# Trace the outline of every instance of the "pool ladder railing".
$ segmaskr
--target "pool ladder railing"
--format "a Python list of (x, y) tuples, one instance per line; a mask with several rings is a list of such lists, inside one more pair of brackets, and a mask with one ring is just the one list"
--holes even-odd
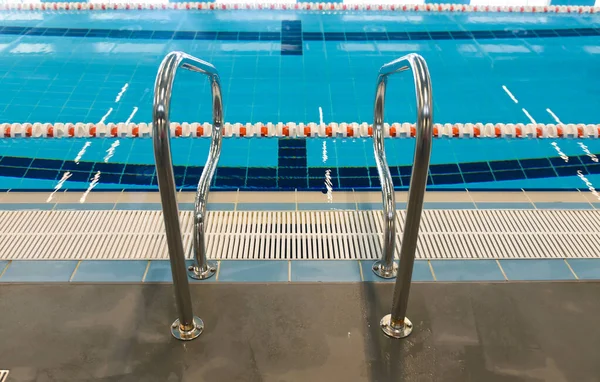
[[(382, 190), (384, 227), (383, 248), (382, 258), (373, 264), (374, 273), (383, 278), (397, 277), (395, 285), (391, 313), (382, 318), (380, 325), (385, 334), (394, 338), (404, 338), (412, 332), (412, 323), (405, 317), (410, 289), (420, 223), (428, 174), (433, 134), (433, 125), (432, 92), (430, 76), (425, 60), (418, 54), (408, 54), (381, 67), (378, 73), (374, 110), (373, 136), (374, 152)], [(394, 188), (384, 149), (384, 110), (387, 81), (389, 76), (412, 68), (415, 87), (417, 108), (416, 137), (413, 165), (409, 189), (407, 210), (398, 266), (394, 261), (396, 234), (396, 206)]]
[[(382, 318), (380, 325), (385, 334), (394, 338), (404, 338), (412, 332), (412, 323), (405, 317), (407, 306), (429, 167), (430, 156), (433, 136), (431, 81), (425, 60), (417, 54), (409, 54), (381, 67), (377, 80), (373, 130), (374, 152), (382, 189), (384, 220), (384, 242), (382, 259), (373, 264), (373, 270), (379, 277), (390, 278), (397, 276), (391, 313)], [(209, 155), (200, 178), (195, 199), (193, 243), (194, 264), (188, 268), (190, 278), (203, 279), (213, 276), (217, 267), (206, 259), (204, 230), (209, 189), (220, 156), (222, 141), (223, 110), (219, 75), (214, 66), (206, 62), (181, 52), (171, 52), (165, 57), (158, 70), (154, 92), (152, 133), (157, 174), (176, 300), (179, 318), (171, 325), (172, 336), (182, 340), (191, 340), (198, 337), (203, 331), (203, 321), (193, 314), (176, 196), (175, 181), (170, 147), (169, 114), (172, 90), (176, 72), (179, 67), (207, 75), (211, 82), (213, 122)], [(398, 266), (393, 262), (396, 234), (396, 210), (394, 188), (384, 149), (384, 109), (387, 80), (390, 75), (412, 68), (415, 86), (417, 105), (416, 141), (413, 168), (410, 184), (406, 219)]]
[[(207, 261), (205, 249), (205, 234), (206, 208), (210, 185), (218, 163), (222, 144), (223, 109), (219, 74), (213, 65), (182, 52), (171, 52), (164, 59), (160, 65), (156, 78), (154, 90), (152, 134), (158, 184), (160, 194), (177, 307), (179, 317), (172, 325), (171, 331), (173, 336), (181, 340), (192, 340), (201, 334), (204, 326), (202, 320), (193, 314), (188, 276), (197, 279), (205, 279), (211, 277), (216, 272), (216, 263)], [(186, 269), (185, 257), (180, 225), (175, 182), (170, 145), (170, 127), (169, 115), (173, 84), (177, 70), (180, 67), (194, 72), (198, 72), (208, 76), (211, 84), (213, 121), (209, 154), (199, 181), (195, 198), (194, 211), (193, 253), (194, 259), (193, 265)]]

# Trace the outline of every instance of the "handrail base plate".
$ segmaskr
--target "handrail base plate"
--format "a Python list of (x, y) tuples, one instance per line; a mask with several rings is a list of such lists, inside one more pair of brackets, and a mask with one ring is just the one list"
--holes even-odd
[(210, 278), (216, 274), (217, 267), (217, 263), (214, 261), (207, 261), (207, 262), (204, 268), (200, 267), (194, 266), (193, 265), (188, 267), (188, 276), (194, 279), (198, 280), (202, 280)]
[(171, 332), (174, 337), (179, 340), (185, 341), (189, 341), (194, 339), (198, 337), (202, 334), (204, 327), (204, 323), (199, 317), (195, 316), (193, 318), (193, 328), (190, 330), (184, 330), (181, 325), (179, 319), (175, 320), (171, 326)]
[(401, 327), (396, 327), (392, 326), (391, 321), (391, 313), (382, 318), (380, 322), (380, 326), (383, 332), (389, 337), (399, 339), (407, 337), (412, 333), (413, 328), (413, 324), (408, 318), (404, 317), (404, 323)]
[(379, 261), (374, 262), (372, 268), (373, 272), (379, 277), (386, 279), (391, 279), (397, 277), (398, 268), (398, 264), (394, 262), (392, 263), (392, 267), (386, 266), (382, 260), (377, 260)]

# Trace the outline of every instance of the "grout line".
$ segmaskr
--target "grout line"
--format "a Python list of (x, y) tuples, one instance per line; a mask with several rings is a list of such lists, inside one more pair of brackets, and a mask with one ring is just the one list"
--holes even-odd
[(430, 260), (427, 260), (430, 270), (431, 273), (433, 277), (434, 281), (437, 281), (437, 277), (436, 276)]
[(498, 259), (496, 259), (496, 262), (504, 277), (507, 282), (509, 280), (505, 272)]
[(291, 260), (288, 260), (288, 282), (291, 282)]
[(574, 276), (576, 280), (579, 280), (579, 277), (578, 276), (572, 268), (570, 264), (568, 262), (566, 258), (565, 257), (564, 261), (567, 266), (571, 272)]
[(523, 189), (520, 190), (525, 194), (526, 197), (529, 201), (534, 207), (534, 210), (537, 210), (538, 209), (536, 204), (533, 201), (526, 191)]
[(236, 195), (234, 203), (234, 211), (238, 211), (238, 207), (239, 193), (240, 192), (239, 187), (236, 191)]
[(221, 266), (221, 260), (218, 260), (217, 263), (217, 268), (215, 276), (215, 281), (219, 281), (220, 270)]
[(352, 188), (352, 195), (355, 206), (355, 211), (359, 211), (358, 204), (357, 196), (356, 192), (354, 188)]
[(79, 260), (69, 279), (69, 282), (73, 282), (72, 281), (81, 263), (81, 260)]
[(577, 191), (584, 199), (585, 200), (589, 203), (592, 209), (592, 210), (596, 210), (596, 207), (594, 205), (586, 196), (580, 189), (577, 189)]
[(466, 189), (465, 189), (471, 201), (474, 205), (475, 206), (475, 210), (479, 210), (479, 207), (475, 201), (471, 193), (468, 189), (467, 187)]
[(8, 269), (10, 265), (11, 265), (13, 260), (9, 260), (4, 268), (0, 273), (0, 279), (3, 276)]
[(149, 271), (150, 265), (151, 265), (151, 261), (149, 260), (147, 261), (147, 265), (144, 272), (141, 283), (145, 282), (145, 280)]
[(364, 276), (362, 266), (361, 264), (363, 263), (359, 260), (358, 261), (359, 270), (361, 281), (365, 282), (364, 281), (366, 280), (364, 280)]

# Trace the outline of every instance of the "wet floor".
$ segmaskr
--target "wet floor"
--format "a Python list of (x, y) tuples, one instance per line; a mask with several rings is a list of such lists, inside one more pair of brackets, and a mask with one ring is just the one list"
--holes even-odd
[(600, 375), (599, 353), (600, 333), (597, 329), (597, 318), (600, 314), (600, 283), (557, 282), (553, 283), (496, 283), (414, 284), (408, 314), (415, 326), (413, 334), (406, 340), (390, 340), (378, 328), (379, 319), (388, 312), (393, 284), (354, 283), (342, 284), (212, 284), (192, 285), (195, 313), (204, 320), (206, 327), (201, 337), (191, 342), (179, 342), (170, 336), (169, 325), (175, 318), (172, 286), (167, 284), (93, 285), (0, 285), (0, 369), (10, 369), (9, 381), (406, 381), (597, 381)]

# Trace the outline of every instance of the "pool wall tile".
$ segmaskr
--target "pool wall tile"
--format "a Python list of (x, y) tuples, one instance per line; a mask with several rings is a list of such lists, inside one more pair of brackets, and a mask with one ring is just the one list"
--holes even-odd
[(71, 281), (78, 282), (141, 282), (149, 262), (145, 260), (85, 260), (80, 263), (72, 277)]
[(426, 209), (448, 209), (452, 210), (461, 209), (475, 209), (476, 205), (472, 202), (425, 202), (423, 206), (425, 210)]
[(353, 260), (321, 260), (317, 261), (305, 260), (293, 260), (291, 263), (291, 281), (310, 282), (357, 282), (361, 281), (360, 271), (358, 262)]
[(12, 211), (23, 210), (50, 210), (54, 209), (55, 205), (54, 203), (0, 203), (0, 210), (8, 210)]
[(588, 210), (595, 209), (591, 203), (569, 202), (534, 202), (535, 207), (538, 209), (542, 209), (565, 210), (585, 210), (590, 209)]
[(563, 259), (543, 259), (528, 260), (520, 259), (518, 260), (498, 260), (509, 281), (520, 280), (531, 280), (535, 281), (550, 280), (574, 280), (575, 277)]
[(512, 202), (475, 202), (477, 209), (535, 209), (535, 207), (532, 203)]
[(296, 203), (237, 203), (236, 210), (241, 211), (292, 211), (296, 210)]
[[(205, 206), (207, 211), (235, 211), (235, 203), (209, 203)], [(195, 203), (187, 202), (181, 203), (181, 201), (178, 205), (180, 211), (193, 211), (195, 207)]]
[(165, 282), (172, 283), (172, 275), (170, 266), (170, 262), (167, 260), (152, 260), (144, 278), (143, 282)]
[(10, 263), (0, 279), (0, 282), (68, 282), (70, 279), (79, 261), (63, 260), (15, 260)]
[(141, 282), (148, 265), (148, 261), (140, 260), (85, 260), (80, 263), (72, 277), (71, 282)]
[(356, 203), (298, 203), (298, 210), (303, 211), (317, 211), (338, 210), (356, 210)]
[[(145, 276), (143, 280), (145, 282), (161, 282), (172, 283), (172, 276), (170, 264), (170, 260), (151, 260)], [(200, 283), (215, 282), (217, 278), (213, 276), (207, 279), (201, 280), (193, 279), (188, 277), (188, 281), (191, 283)], [(186, 263), (186, 267), (193, 265), (193, 261), (189, 259)], [(217, 272), (221, 272), (218, 269)]]
[(579, 279), (584, 280), (600, 280), (600, 259), (568, 259), (567, 262), (573, 271)]
[(504, 281), (505, 279), (503, 274), (495, 260), (431, 260), (430, 262), (437, 281)]
[(219, 281), (224, 282), (288, 282), (289, 278), (289, 262), (285, 260), (230, 260), (228, 261), (221, 261), (219, 273)]
[(114, 209), (115, 205), (114, 203), (57, 203), (54, 209), (57, 210), (110, 210)]
[(163, 209), (160, 203), (132, 203), (134, 202), (126, 203), (122, 203), (120, 202), (115, 204), (115, 210), (151, 210), (155, 211)]
[[(360, 210), (383, 210), (383, 203), (382, 201), (380, 202), (367, 202), (357, 203), (357, 209)], [(397, 202), (396, 204), (396, 208), (397, 210), (406, 209), (407, 203), (403, 202)]]
[[(416, 260), (414, 264), (412, 279), (412, 281), (417, 282), (430, 282), (434, 281), (428, 261), (424, 260)], [(395, 278), (391, 279), (386, 279), (379, 277), (372, 271), (372, 267), (375, 260), (361, 260), (360, 262), (363, 279), (363, 281), (368, 282), (395, 282)]]

